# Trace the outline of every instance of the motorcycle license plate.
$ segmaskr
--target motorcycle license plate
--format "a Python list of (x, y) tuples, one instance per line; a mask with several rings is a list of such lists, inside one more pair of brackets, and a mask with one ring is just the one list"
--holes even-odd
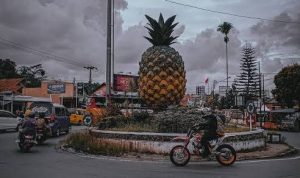
[(31, 139), (27, 139), (23, 142), (28, 143), (33, 143), (35, 141)]

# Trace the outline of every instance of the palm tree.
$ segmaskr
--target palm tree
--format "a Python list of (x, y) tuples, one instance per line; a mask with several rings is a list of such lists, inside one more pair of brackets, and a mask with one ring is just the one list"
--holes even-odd
[(227, 44), (229, 40), (228, 36), (227, 36), (230, 31), (233, 27), (231, 23), (227, 22), (224, 22), (218, 26), (217, 31), (221, 31), (220, 32), (225, 35), (224, 40), (224, 41), (226, 45), (226, 75), (227, 73), (226, 82), (227, 80), (226, 94), (227, 96), (228, 84), (228, 55)]

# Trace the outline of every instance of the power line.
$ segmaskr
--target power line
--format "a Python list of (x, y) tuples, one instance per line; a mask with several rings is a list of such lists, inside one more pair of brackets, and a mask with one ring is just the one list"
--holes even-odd
[(189, 4), (181, 3), (170, 0), (164, 0), (167, 2), (182, 6), (189, 7), (201, 10), (210, 12), (215, 13), (227, 15), (243, 18), (253, 19), (258, 20), (269, 21), (279, 23), (289, 23), (300, 24), (300, 22), (294, 21), (275, 20), (263, 18), (260, 17), (248, 16), (236, 14), (225, 12), (213, 10), (208, 9), (195, 6)]
[(87, 64), (81, 63), (79, 62), (74, 60), (59, 56), (49, 53), (50, 52), (34, 49), (32, 48), (19, 43), (14, 42), (6, 39), (2, 37), (0, 37), (0, 43), (22, 50), (25, 52), (29, 53), (43, 57), (49, 58), (63, 63), (70, 64), (76, 66), (83, 66)]

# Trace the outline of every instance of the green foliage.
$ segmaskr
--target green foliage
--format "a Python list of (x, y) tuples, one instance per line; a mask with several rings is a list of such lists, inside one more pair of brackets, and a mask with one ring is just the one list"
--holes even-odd
[(161, 13), (160, 14), (158, 21), (155, 20), (147, 15), (145, 15), (145, 16), (149, 22), (150, 23), (146, 23), (150, 26), (148, 27), (144, 27), (147, 29), (150, 36), (151, 37), (145, 37), (147, 40), (155, 46), (164, 46), (164, 45), (168, 46), (176, 42), (173, 41), (179, 36), (175, 37), (174, 37), (171, 35), (174, 30), (175, 27), (178, 23), (173, 24), (174, 21), (176, 16), (175, 15), (169, 18), (165, 21)]
[(255, 97), (256, 97), (259, 91), (259, 80), (260, 82), (257, 66), (257, 62), (254, 58), (255, 51), (250, 44), (246, 44), (243, 49), (243, 56), (241, 62), (241, 72), (239, 76), (238, 77), (236, 84), (236, 88), (240, 95), (246, 96), (245, 97), (246, 101)]
[(41, 85), (41, 81), (45, 79), (46, 77), (46, 73), (42, 66), (42, 64), (36, 64), (38, 65), (28, 66), (22, 66), (18, 68), (18, 72), (23, 79), (24, 77), (25, 82), (25, 86), (28, 87), (39, 87)]
[(99, 123), (98, 128), (103, 130), (104, 129), (114, 130), (131, 131), (152, 131), (156, 129), (151, 125), (151, 119), (152, 117), (146, 112), (134, 112), (130, 117), (126, 117), (123, 115), (116, 115), (103, 118)]
[(228, 36), (227, 36), (230, 31), (233, 27), (233, 25), (231, 23), (227, 22), (223, 22), (223, 24), (221, 24), (218, 26), (217, 31), (221, 31), (220, 32), (225, 35), (224, 40), (225, 43), (228, 43), (229, 39)]
[(300, 107), (300, 66), (299, 64), (295, 64), (290, 66), (285, 67), (275, 76), (274, 81), (276, 87), (272, 92), (277, 100), (289, 107), (293, 107), (294, 103), (294, 101), (297, 101)]
[(107, 106), (106, 112), (106, 116), (118, 116), (122, 115), (122, 112), (120, 111), (120, 107), (119, 109), (116, 105), (112, 105), (108, 107)]
[(84, 83), (84, 91), (88, 94), (86, 95), (90, 95), (97, 89), (99, 89), (97, 88), (101, 85), (98, 83), (90, 83), (92, 84), (88, 83)]
[(102, 119), (99, 123), (98, 128), (101, 129), (106, 129), (115, 127), (119, 127), (123, 125), (129, 123), (128, 118), (124, 117), (126, 116), (121, 115), (117, 115), (115, 116), (109, 116)]
[(16, 66), (17, 66), (15, 62), (9, 59), (5, 59), (5, 60), (0, 59), (0, 79), (11, 78), (23, 78), (25, 81), (25, 86), (28, 87), (36, 87), (40, 86), (42, 80), (46, 78), (45, 71), (42, 67), (42, 65), (40, 64), (35, 65), (31, 66), (22, 66), (17, 69)]
[(150, 116), (148, 112), (134, 112), (132, 116), (133, 121), (136, 122), (145, 122)]
[(18, 78), (22, 77), (17, 73), (16, 64), (15, 62), (9, 59), (0, 59), (0, 79)]

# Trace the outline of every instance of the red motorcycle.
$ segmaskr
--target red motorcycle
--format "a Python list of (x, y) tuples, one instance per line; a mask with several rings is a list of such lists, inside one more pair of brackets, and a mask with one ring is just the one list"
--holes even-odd
[[(199, 132), (194, 129), (190, 129), (185, 137), (177, 137), (172, 140), (175, 141), (183, 141), (183, 145), (178, 145), (173, 147), (170, 152), (170, 159), (173, 164), (177, 166), (185, 166), (190, 160), (191, 154), (188, 148), (191, 142), (193, 153), (201, 157), (203, 152), (204, 147), (200, 142), (202, 136)], [(236, 158), (236, 153), (235, 149), (231, 146), (223, 143), (225, 136), (219, 135), (216, 140), (209, 141), (209, 157), (215, 157), (218, 162), (222, 165), (227, 166), (231, 165), (235, 162)]]

